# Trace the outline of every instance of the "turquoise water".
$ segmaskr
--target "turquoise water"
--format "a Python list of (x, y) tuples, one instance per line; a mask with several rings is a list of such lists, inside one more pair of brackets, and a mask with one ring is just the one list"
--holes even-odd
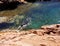
[[(14, 27), (18, 28), (20, 25), (24, 25), (29, 23), (30, 24), (26, 26), (26, 29), (30, 29), (34, 28), (35, 29), (39, 28), (43, 25), (56, 24), (60, 24), (60, 2), (37, 2), (32, 4), (30, 9), (27, 11), (23, 13), (25, 14), (17, 14), (19, 15), (15, 17), (12, 21), (14, 23), (4, 23), (0, 24), (0, 29), (8, 28), (12, 27), (10, 28), (16, 28)], [(30, 20), (26, 21), (28, 17), (29, 19), (30, 17), (31, 21), (32, 22), (29, 22)], [(24, 17), (23, 18), (23, 16), (24, 16)], [(22, 17), (22, 18), (21, 19), (21, 17)]]
[(29, 8), (31, 9), (27, 11), (25, 15), (26, 15), (31, 18), (31, 24), (27, 27), (30, 28), (39, 28), (43, 25), (54, 24), (60, 23), (60, 2), (43, 2), (41, 3), (37, 2), (33, 4), (32, 8)]

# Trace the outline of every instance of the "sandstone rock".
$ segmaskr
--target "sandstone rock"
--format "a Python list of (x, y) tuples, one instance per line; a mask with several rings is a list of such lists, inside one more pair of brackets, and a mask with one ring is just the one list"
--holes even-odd
[(50, 34), (52, 32), (54, 34), (59, 34), (60, 30), (60, 24), (52, 24), (54, 25), (50, 25), (42, 26), (41, 29), (45, 30), (45, 33)]
[(48, 35), (40, 36), (36, 34), (31, 34), (33, 33), (29, 34), (24, 35), (26, 34), (22, 35), (21, 34), (20, 32), (6, 32), (2, 33), (1, 31), (0, 36), (0, 46), (60, 46), (60, 36), (54, 36)]
[(38, 29), (33, 30), (35, 29), (33, 29), (28, 32), (35, 34), (42, 36), (40, 35), (44, 35), (44, 30)]
[[(26, 31), (22, 31), (18, 32), (16, 32), (20, 30), (5, 29), (7, 30), (5, 31), (4, 29), (1, 33), (0, 31), (0, 46), (60, 46), (60, 33), (59, 29), (60, 31), (59, 27), (60, 29), (60, 24), (56, 24), (54, 25), (49, 25), (46, 27), (47, 26), (43, 26), (43, 28), (39, 29), (33, 29)], [(50, 28), (52, 31), (50, 33)], [(52, 30), (53, 27), (54, 30)], [(56, 31), (56, 29), (57, 29), (57, 30)], [(46, 30), (48, 31), (45, 31)], [(49, 33), (51, 34), (48, 34)]]

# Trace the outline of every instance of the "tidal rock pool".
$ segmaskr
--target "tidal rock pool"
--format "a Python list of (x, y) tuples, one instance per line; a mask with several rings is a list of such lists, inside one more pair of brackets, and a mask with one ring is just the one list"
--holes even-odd
[(56, 24), (60, 23), (60, 2), (43, 2), (39, 3), (41, 2), (37, 2), (33, 4), (32, 7), (33, 8), (29, 8), (31, 9), (27, 11), (26, 14), (27, 16), (31, 18), (31, 23), (29, 27), (30, 28), (40, 28), (40, 26), (45, 25), (52, 24)]
[[(36, 2), (30, 5), (30, 8), (28, 10), (25, 10), (25, 12), (22, 15), (20, 13), (18, 17), (15, 17), (15, 21), (13, 22), (13, 24), (12, 24), (13, 26), (10, 26), (10, 24), (9, 25), (10, 27), (19, 27), (19, 26), (24, 26), (25, 25), (25, 28), (27, 28), (27, 29), (37, 29), (40, 28), (42, 25), (48, 25), (48, 24), (59, 24), (60, 23), (60, 2)], [(19, 16), (22, 16), (24, 18), (21, 18)], [(19, 12), (21, 12), (20, 9)], [(27, 19), (30, 18), (30, 20)], [(6, 25), (9, 26), (6, 24)], [(1, 27), (2, 25), (0, 26)], [(25, 7), (25, 6), (24, 7)], [(28, 8), (28, 7), (27, 7)], [(24, 9), (24, 8), (23, 9)], [(26, 8), (25, 8), (26, 9)], [(13, 13), (12, 13), (13, 14)], [(24, 16), (24, 17), (23, 16)], [(27, 25), (27, 26), (26, 26)]]

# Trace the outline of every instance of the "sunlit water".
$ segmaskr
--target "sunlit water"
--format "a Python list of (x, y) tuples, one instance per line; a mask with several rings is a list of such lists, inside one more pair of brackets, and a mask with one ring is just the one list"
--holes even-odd
[(32, 21), (30, 26), (28, 27), (31, 28), (40, 28), (40, 26), (45, 25), (51, 24), (55, 24), (60, 23), (60, 2), (46, 2), (38, 3), (39, 2), (32, 4), (36, 7), (31, 6), (33, 7), (27, 12), (26, 13), (26, 14), (29, 18), (30, 16), (32, 20), (30, 21)]
[[(26, 15), (25, 19), (21, 20), (20, 19), (21, 23), (19, 21), (20, 24), (19, 23), (17, 27), (22, 24), (24, 20), (26, 22), (26, 18), (31, 18), (30, 26), (29, 24), (26, 28), (31, 28), (29, 29), (36, 28), (34, 29), (39, 28), (43, 25), (54, 24), (60, 23), (60, 2), (35, 2), (37, 3), (33, 3), (30, 9), (24, 13), (24, 15)], [(17, 26), (15, 24), (17, 23), (14, 23), (13, 26)], [(17, 18), (18, 20), (18, 17)], [(7, 25), (7, 24), (6, 23), (6, 25)], [(10, 27), (10, 24), (9, 25)], [(12, 24), (11, 23), (11, 25), (12, 25)], [(4, 26), (4, 25), (3, 24), (3, 26)], [(1, 26), (0, 25), (0, 27), (1, 27)], [(23, 14), (22, 14), (22, 15), (23, 15)]]

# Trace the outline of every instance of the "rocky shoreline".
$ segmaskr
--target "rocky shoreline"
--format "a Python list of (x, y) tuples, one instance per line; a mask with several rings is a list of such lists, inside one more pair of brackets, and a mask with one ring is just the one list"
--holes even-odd
[(14, 30), (10, 29), (2, 30), (0, 33), (0, 46), (60, 46), (60, 24), (52, 24), (54, 25), (49, 25), (43, 26), (39, 29), (33, 29), (26, 31), (24, 31), (16, 32), (20, 30)]
[(5, 33), (6, 32), (18, 32), (16, 33), (21, 32), (23, 32), (21, 33), (25, 35), (26, 34), (30, 34), (31, 33), (36, 34), (41, 36), (46, 34), (47, 35), (54, 35), (52, 36), (56, 35), (60, 35), (60, 24), (52, 24), (54, 25), (49, 25), (41, 26), (41, 28), (39, 29), (35, 29), (23, 30), (11, 29), (5, 29), (4, 31), (4, 29), (0, 31), (1, 32)]

